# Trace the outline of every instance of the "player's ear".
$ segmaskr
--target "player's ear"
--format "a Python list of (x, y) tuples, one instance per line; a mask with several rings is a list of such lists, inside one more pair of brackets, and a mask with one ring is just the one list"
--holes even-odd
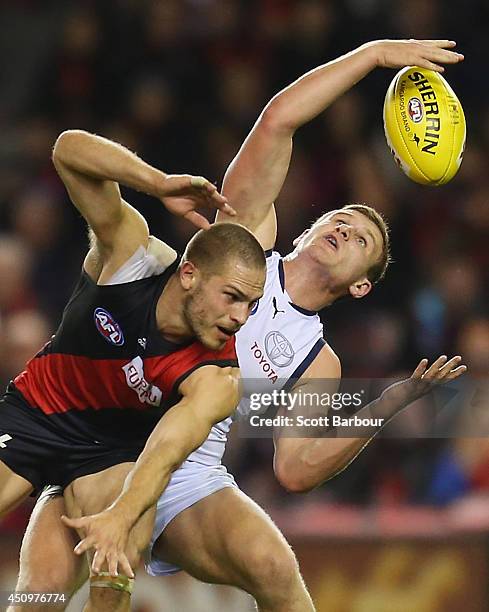
[(181, 285), (184, 290), (190, 290), (194, 287), (198, 280), (199, 273), (197, 267), (193, 263), (189, 261), (185, 261), (180, 265), (179, 270), (179, 274)]
[(372, 284), (370, 280), (366, 277), (364, 277), (354, 282), (349, 288), (349, 292), (352, 297), (357, 299), (366, 296), (370, 292), (372, 288)]
[(307, 229), (303, 231), (301, 235), (294, 239), (293, 244), (294, 247), (296, 247), (300, 242), (303, 239), (307, 236), (310, 231), (310, 229)]

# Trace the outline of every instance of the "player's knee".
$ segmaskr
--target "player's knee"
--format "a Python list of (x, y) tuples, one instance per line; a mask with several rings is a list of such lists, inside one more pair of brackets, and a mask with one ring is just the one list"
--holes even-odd
[(298, 563), (296, 558), (291, 548), (284, 542), (272, 542), (268, 546), (266, 542), (260, 541), (254, 545), (250, 551), (249, 568), (253, 568), (253, 580), (260, 590), (277, 590), (284, 593), (296, 583), (300, 578)]

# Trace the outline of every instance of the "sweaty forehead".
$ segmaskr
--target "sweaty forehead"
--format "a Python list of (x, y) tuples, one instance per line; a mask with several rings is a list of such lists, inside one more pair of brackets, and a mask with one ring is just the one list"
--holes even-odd
[(337, 209), (330, 211), (321, 217), (316, 223), (321, 224), (325, 223), (330, 221), (336, 217), (340, 217), (343, 216), (350, 219), (358, 218), (362, 218), (368, 221), (367, 217), (361, 213), (357, 211), (346, 210), (342, 209)]
[(337, 218), (346, 218), (349, 222), (353, 222), (359, 226), (368, 230), (375, 236), (375, 240), (381, 247), (383, 244), (383, 236), (377, 224), (360, 211), (354, 210), (348, 210), (338, 209), (329, 212), (320, 222), (320, 224), (327, 222), (333, 221)]
[(219, 276), (222, 281), (243, 287), (254, 288), (261, 288), (264, 282), (266, 272), (264, 267), (250, 265), (236, 258), (230, 258), (225, 264), (221, 270)]

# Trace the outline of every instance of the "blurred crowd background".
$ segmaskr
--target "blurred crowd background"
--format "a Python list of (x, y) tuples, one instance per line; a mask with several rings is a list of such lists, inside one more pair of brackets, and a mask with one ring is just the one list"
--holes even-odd
[[(421, 0), (395, 4), (386, 0), (108, 0), (92, 1), (18, 0), (0, 5), (0, 280), (0, 381), (4, 386), (53, 333), (79, 273), (87, 242), (85, 223), (71, 205), (49, 157), (57, 135), (66, 128), (84, 128), (122, 143), (165, 172), (202, 174), (220, 184), (226, 168), (264, 105), (278, 90), (308, 70), (370, 40), (381, 38), (455, 39), (466, 61), (444, 73), (464, 104), (468, 128), (467, 150), (460, 172), (451, 183), (438, 189), (417, 186), (400, 173), (385, 144), (382, 122), (383, 97), (394, 71), (377, 70), (296, 135), (293, 160), (287, 182), (277, 203), (279, 222), (278, 250), (285, 254), (305, 226), (325, 211), (347, 202), (368, 202), (382, 212), (391, 224), (394, 262), (384, 282), (365, 300), (340, 302), (322, 313), (327, 339), (341, 357), (346, 377), (389, 377), (412, 371), (421, 357), (461, 353), (475, 380), (487, 376), (489, 357), (488, 271), (489, 267), (489, 113), (486, 65), (489, 54), (489, 6), (482, 0), (451, 1)], [(374, 507), (383, 504), (450, 504), (468, 495), (489, 492), (489, 445), (486, 440), (442, 439), (403, 440), (387, 438), (375, 441), (343, 475), (312, 494), (316, 501)], [(283, 492), (272, 476), (272, 446), (269, 440), (252, 441), (234, 438), (227, 460), (245, 491), (268, 508), (302, 505), (305, 499)], [(147, 217), (152, 233), (181, 249), (194, 231), (191, 226), (170, 216), (158, 202), (138, 193), (127, 193), (126, 197)], [(29, 504), (3, 523), (4, 529), (22, 528)], [(421, 409), (410, 420), (423, 419)]]

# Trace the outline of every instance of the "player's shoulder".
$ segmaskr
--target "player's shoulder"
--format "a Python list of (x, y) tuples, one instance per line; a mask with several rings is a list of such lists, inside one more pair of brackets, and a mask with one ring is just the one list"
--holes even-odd
[(150, 234), (147, 249), (147, 253), (155, 258), (163, 269), (170, 267), (178, 258), (178, 253), (171, 247), (163, 241)]
[(330, 345), (325, 341), (322, 348), (303, 374), (303, 378), (341, 378), (341, 362), (339, 357)]
[(131, 256), (116, 269), (104, 262), (102, 251), (98, 242), (95, 238), (91, 236), (91, 247), (85, 259), (83, 268), (87, 275), (95, 282), (102, 285), (122, 285), (151, 277), (160, 276), (168, 270), (173, 269), (179, 257), (177, 252), (162, 241), (150, 235), (146, 246), (140, 245)]
[(281, 254), (277, 251), (273, 249), (269, 249), (264, 251), (267, 267), (274, 266), (276, 265), (278, 261), (282, 258)]
[(266, 273), (265, 294), (270, 291), (280, 288), (283, 292), (285, 287), (285, 278), (283, 264), (283, 258), (281, 254), (274, 250), (265, 250), (266, 264)]

